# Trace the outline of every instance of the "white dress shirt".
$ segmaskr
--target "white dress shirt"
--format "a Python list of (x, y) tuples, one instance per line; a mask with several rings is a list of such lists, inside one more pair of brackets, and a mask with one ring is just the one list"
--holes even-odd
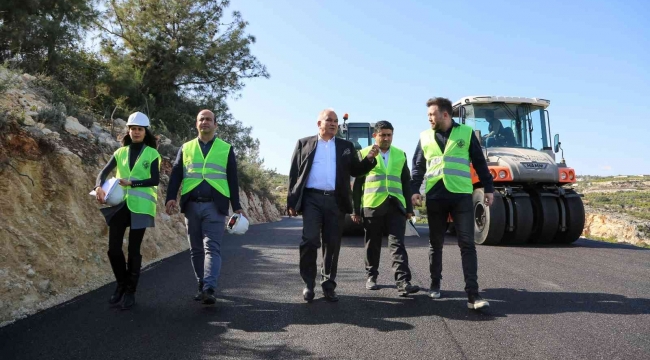
[(388, 166), (388, 162), (389, 158), (390, 148), (384, 153), (380, 150), (379, 154), (381, 155), (384, 161), (385, 168), (389, 167)]
[(312, 188), (322, 190), (327, 190), (331, 191), (335, 190), (336, 178), (336, 156), (335, 137), (333, 137), (327, 141), (323, 139), (318, 134), (318, 139), (314, 161), (307, 179), (306, 188)]

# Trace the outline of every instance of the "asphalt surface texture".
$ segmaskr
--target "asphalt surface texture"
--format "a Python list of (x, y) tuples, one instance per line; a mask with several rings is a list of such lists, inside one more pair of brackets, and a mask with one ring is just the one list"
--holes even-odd
[[(385, 238), (382, 250), (378, 291), (365, 290), (364, 251), (362, 236), (344, 237), (340, 255), (337, 292), (341, 300), (336, 303), (326, 302), (317, 287), (315, 302), (308, 304), (302, 298), (303, 285), (298, 266), (302, 222), (300, 218), (284, 218), (279, 222), (252, 226), (244, 236), (226, 235), (222, 245), (223, 264), (216, 304), (208, 306), (192, 301), (196, 288), (188, 251), (150, 265), (143, 270), (136, 296), (137, 303), (129, 312), (110, 307), (107, 301), (116, 286), (112, 283), (60, 305), (0, 328), (0, 359), (278, 359), (297, 358), (344, 359), (650, 359), (650, 250), (582, 239), (568, 246), (478, 246), (479, 280), (482, 296), (491, 302), (490, 309), (479, 312), (467, 308), (459, 249), (455, 237), (446, 238), (443, 267), (442, 299), (432, 300), (424, 290), (405, 299), (397, 295)], [(420, 237), (406, 237), (406, 244), (415, 285), (429, 287), (428, 252), (428, 229), (419, 225)]]

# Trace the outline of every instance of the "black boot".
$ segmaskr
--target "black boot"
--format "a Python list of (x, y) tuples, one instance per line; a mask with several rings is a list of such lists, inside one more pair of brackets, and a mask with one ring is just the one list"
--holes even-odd
[(126, 264), (123, 253), (117, 254), (111, 254), (111, 252), (108, 252), (108, 258), (115, 276), (117, 284), (116, 290), (110, 298), (108, 303), (113, 305), (118, 303), (121, 301), (126, 289), (126, 274), (127, 276)]
[(203, 285), (204, 285), (203, 281), (199, 281), (198, 286), (198, 291), (194, 298), (195, 301), (199, 301), (203, 300)]
[(135, 303), (135, 294), (140, 274), (142, 256), (129, 255), (128, 260), (127, 279), (126, 284), (126, 288), (124, 296), (124, 300), (122, 304), (122, 310), (127, 310), (131, 308)]

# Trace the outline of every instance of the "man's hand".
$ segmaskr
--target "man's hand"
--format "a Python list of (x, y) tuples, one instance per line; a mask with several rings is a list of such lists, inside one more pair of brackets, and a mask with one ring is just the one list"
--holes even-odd
[(119, 185), (124, 186), (131, 186), (132, 184), (133, 183), (129, 180), (125, 179), (119, 179)]
[(287, 210), (290, 217), (296, 217), (297, 215), (296, 210), (290, 207), (289, 206), (288, 210)]
[(406, 213), (406, 217), (408, 221), (409, 220), (415, 215), (412, 213)]
[(413, 207), (414, 206), (421, 206), (422, 202), (422, 198), (420, 194), (413, 194), (411, 199)]
[(96, 193), (96, 197), (97, 201), (101, 204), (105, 204), (104, 197), (105, 199), (106, 194), (102, 187), (98, 187), (95, 189)]
[(354, 223), (359, 224), (361, 223), (361, 216), (359, 215), (353, 215), (355, 214), (351, 215), (351, 218)]
[(166, 204), (166, 213), (171, 216), (176, 209), (176, 204), (177, 206), (176, 200), (169, 200)]
[(494, 197), (493, 193), (485, 193), (485, 200), (484, 198), (485, 205), (489, 207), (493, 202)]
[(247, 218), (248, 218), (247, 214), (242, 210), (244, 209), (240, 209), (234, 212), (238, 214), (239, 214), (244, 217)]
[(369, 152), (366, 157), (370, 160), (374, 159), (379, 153), (380, 149), (378, 146), (379, 145), (374, 144)]

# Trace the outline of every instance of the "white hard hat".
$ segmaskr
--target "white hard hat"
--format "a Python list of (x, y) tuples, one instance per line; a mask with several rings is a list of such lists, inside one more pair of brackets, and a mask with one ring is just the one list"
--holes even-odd
[(124, 197), (125, 195), (123, 187), (118, 184), (115, 184), (109, 191), (106, 196), (105, 200), (107, 205), (112, 206), (113, 206), (117, 205), (123, 201), (124, 201)]
[(247, 219), (242, 215), (235, 213), (230, 218), (227, 225), (227, 229), (230, 234), (234, 234), (241, 235), (245, 234), (249, 227), (249, 223)]
[(145, 127), (149, 127), (150, 125), (149, 118), (144, 114), (140, 112), (135, 112), (130, 115), (126, 124), (128, 126), (132, 126), (132, 125)]

